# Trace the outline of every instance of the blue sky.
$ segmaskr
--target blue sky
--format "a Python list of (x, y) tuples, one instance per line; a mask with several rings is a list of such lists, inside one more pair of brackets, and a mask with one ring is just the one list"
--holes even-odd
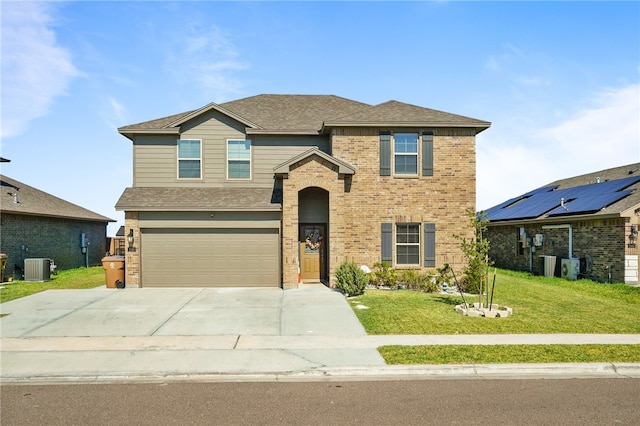
[(263, 93), (332, 94), (372, 104), (395, 100), (489, 121), (493, 126), (477, 137), (477, 209), (486, 209), (502, 201), (558, 179), (640, 161), (640, 2), (625, 2), (239, 2), (9, 2), (1, 0), (1, 156), (13, 160), (3, 164), (1, 173), (118, 221), (107, 229), (112, 236), (124, 219), (113, 207), (124, 189), (132, 183), (131, 142), (116, 132), (118, 127), (198, 108), (212, 102), (223, 102)]

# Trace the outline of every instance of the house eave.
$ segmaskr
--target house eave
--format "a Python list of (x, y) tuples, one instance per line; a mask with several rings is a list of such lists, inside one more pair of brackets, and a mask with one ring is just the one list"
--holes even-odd
[(224, 207), (208, 208), (186, 207), (186, 208), (170, 206), (164, 207), (151, 207), (128, 205), (130, 206), (115, 206), (116, 211), (145, 212), (165, 212), (169, 211), (176, 212), (249, 212), (278, 212), (282, 211), (281, 205), (277, 204), (272, 207), (240, 207), (228, 206)]
[(122, 129), (118, 129), (118, 132), (129, 139), (133, 141), (135, 140), (135, 135), (180, 135), (180, 129), (176, 127), (177, 128), (152, 129), (130, 129), (124, 130)]
[(592, 220), (615, 219), (620, 218), (622, 214), (616, 213), (611, 213), (607, 214), (598, 214), (576, 215), (568, 215), (552, 217), (542, 217), (527, 219), (501, 220), (502, 221), (489, 221), (486, 225), (490, 227), (495, 226), (519, 225), (534, 224), (557, 224), (570, 222)]
[(453, 122), (442, 122), (408, 121), (337, 121), (333, 122), (325, 122), (320, 132), (325, 132), (327, 129), (339, 127), (365, 127), (388, 128), (466, 128), (475, 129), (476, 134), (488, 129), (492, 124), (488, 122), (484, 122), (471, 124), (465, 124)]
[(285, 130), (261, 129), (251, 128), (247, 128), (245, 131), (247, 135), (255, 134), (258, 135), (302, 135), (309, 136), (307, 135), (317, 136), (321, 133), (317, 130), (306, 129), (296, 130), (291, 129)]
[(64, 215), (50, 214), (35, 212), (14, 211), (10, 210), (3, 209), (0, 210), (0, 214), (10, 214), (26, 216), (37, 217), (47, 217), (51, 218), (71, 220), (102, 223), (117, 222), (116, 220), (107, 217), (101, 218), (92, 218)]

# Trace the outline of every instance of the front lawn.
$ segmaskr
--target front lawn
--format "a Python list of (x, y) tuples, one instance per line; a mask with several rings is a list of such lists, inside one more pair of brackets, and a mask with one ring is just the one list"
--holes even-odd
[[(569, 281), (559, 278), (537, 277), (522, 273), (498, 269), (493, 302), (513, 309), (513, 317), (495, 319), (462, 316), (455, 312), (454, 306), (463, 302), (460, 293), (449, 295), (424, 293), (406, 290), (366, 290), (364, 295), (349, 299), (355, 312), (368, 334), (512, 334), (553, 333), (640, 334), (640, 287), (633, 287), (623, 284), (603, 284), (585, 280)], [(478, 302), (478, 296), (465, 296), (468, 302)]]
[(85, 267), (59, 271), (59, 274), (51, 275), (51, 281), (39, 282), (16, 281), (9, 283), (5, 283), (1, 286), (5, 287), (0, 290), (0, 303), (23, 297), (46, 290), (55, 289), (82, 289), (98, 287), (105, 284), (105, 272), (102, 266), (85, 268)]
[(569, 362), (582, 363), (610, 362), (627, 363), (635, 363), (640, 362), (640, 345), (600, 345), (596, 344), (580, 345), (569, 345), (556, 344), (552, 345), (486, 345), (480, 346), (470, 345), (396, 346), (380, 346), (379, 351), (387, 364), (407, 365), (412, 364), (489, 364), (512, 363), (565, 363)]

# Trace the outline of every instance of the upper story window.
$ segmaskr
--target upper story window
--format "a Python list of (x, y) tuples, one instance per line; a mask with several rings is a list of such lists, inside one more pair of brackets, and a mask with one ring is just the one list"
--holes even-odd
[(418, 175), (418, 133), (395, 133), (393, 136), (394, 158), (394, 174), (403, 175)]
[(227, 175), (228, 179), (251, 179), (251, 140), (227, 140)]
[(389, 176), (393, 175), (403, 177), (433, 176), (434, 168), (434, 135), (432, 131), (423, 131), (421, 136), (416, 132), (401, 132), (393, 133), (390, 131), (380, 131), (380, 170), (379, 172), (381, 176)]
[(178, 178), (183, 179), (201, 179), (201, 168), (202, 163), (201, 158), (201, 140), (178, 140)]

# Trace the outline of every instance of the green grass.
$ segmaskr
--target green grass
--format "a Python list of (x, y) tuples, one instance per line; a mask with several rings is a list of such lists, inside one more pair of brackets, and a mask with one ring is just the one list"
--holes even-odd
[(442, 346), (388, 346), (380, 347), (379, 351), (385, 360), (387, 364), (405, 365), (410, 364), (481, 364), (524, 363), (609, 362), (640, 362), (640, 345), (516, 345), (482, 346), (444, 345)]
[(4, 288), (0, 290), (0, 303), (23, 297), (46, 290), (55, 289), (82, 289), (98, 287), (105, 284), (105, 272), (102, 266), (95, 266), (97, 267), (81, 268), (59, 271), (59, 273), (51, 276), (51, 280), (44, 282), (37, 282), (15, 281), (11, 283), (3, 283)]
[[(404, 290), (366, 290), (366, 294), (350, 299), (351, 305), (368, 334), (496, 334), (571, 333), (640, 334), (640, 288), (621, 284), (602, 284), (586, 280), (570, 281), (558, 278), (536, 277), (523, 273), (498, 269), (493, 302), (513, 309), (513, 316), (499, 319), (468, 317), (457, 314), (453, 307), (463, 302), (459, 294), (452, 295), (430, 294)], [(468, 296), (467, 302), (478, 301), (478, 296)], [(356, 305), (363, 305), (369, 309), (357, 309)]]

